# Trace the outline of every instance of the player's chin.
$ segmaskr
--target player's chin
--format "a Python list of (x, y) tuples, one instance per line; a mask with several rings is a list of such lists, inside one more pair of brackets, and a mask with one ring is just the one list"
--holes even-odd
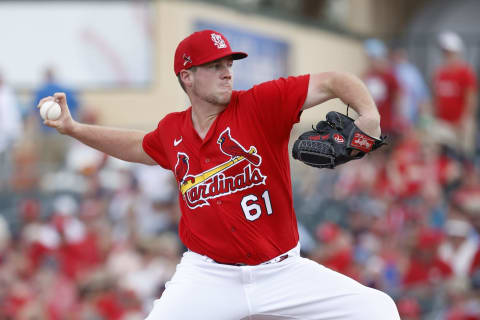
[(231, 90), (226, 90), (222, 92), (221, 92), (217, 95), (217, 99), (220, 105), (225, 105), (229, 104), (232, 94), (232, 90), (230, 89)]

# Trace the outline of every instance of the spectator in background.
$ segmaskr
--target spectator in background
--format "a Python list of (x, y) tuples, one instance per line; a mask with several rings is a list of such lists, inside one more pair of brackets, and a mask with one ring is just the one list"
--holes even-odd
[(10, 174), (12, 170), (11, 165), (12, 147), (15, 142), (20, 138), (23, 125), (18, 104), (13, 89), (8, 86), (0, 72), (0, 192), (9, 185)]
[[(58, 169), (64, 160), (67, 147), (66, 141), (55, 134), (50, 134), (56, 131), (44, 125), (37, 108), (33, 108), (29, 121), (37, 127), (40, 127), (42, 134), (37, 134), (33, 137), (39, 158), (39, 165), (42, 169), (47, 170), (54, 171)], [(41, 98), (52, 95), (56, 92), (63, 92), (69, 96), (69, 101), (72, 105), (71, 114), (76, 116), (80, 116), (79, 112), (80, 106), (76, 91), (60, 83), (56, 76), (56, 73), (53, 67), (47, 67), (44, 72), (42, 85), (34, 92), (34, 98), (33, 105), (37, 106)]]
[(444, 32), (439, 35), (438, 40), (443, 56), (443, 63), (436, 68), (433, 78), (434, 102), (433, 114), (438, 122), (438, 127), (443, 128), (445, 132), (451, 132), (451, 141), (450, 146), (462, 155), (468, 158), (473, 155), (475, 143), (474, 139), (475, 127), (475, 119), (477, 99), (477, 83), (476, 76), (471, 66), (466, 63), (462, 57), (464, 46), (462, 39), (455, 32)]
[(419, 125), (419, 119), (429, 108), (429, 94), (427, 86), (422, 75), (416, 66), (408, 60), (407, 50), (401, 47), (397, 47), (391, 51), (391, 58), (394, 74), (400, 84), (402, 91), (402, 97), (399, 111), (405, 120), (408, 127), (415, 127)]
[(476, 241), (476, 248), (473, 258), (468, 261), (470, 264), (468, 268), (467, 288), (470, 289), (470, 293), (464, 295), (464, 300), (460, 306), (452, 310), (453, 316), (447, 318), (448, 320), (465, 319), (480, 319), (480, 242), (479, 238), (480, 230), (480, 187), (478, 175), (478, 171), (470, 171), (468, 174), (468, 180), (466, 185), (462, 186), (453, 197), (453, 203), (457, 206), (459, 213), (463, 215), (462, 218), (466, 217), (475, 231), (472, 241)]
[(438, 230), (427, 228), (421, 228), (418, 233), (414, 247), (410, 257), (410, 260), (405, 272), (403, 281), (406, 288), (431, 291), (445, 280), (452, 276), (453, 271), (449, 265), (439, 257), (438, 249), (442, 241), (442, 234)]
[(480, 233), (480, 202), (477, 192), (476, 196), (472, 196), (472, 195), (468, 197), (463, 195), (457, 196), (455, 200), (461, 208), (463, 212), (469, 220), (476, 233), (477, 237), (477, 244), (475, 253), (470, 265), (469, 269), (469, 273), (471, 282), (472, 289), (476, 290), (479, 295), (480, 293), (480, 242), (478, 236)]
[(11, 238), (11, 233), (10, 228), (8, 224), (8, 222), (1, 214), (0, 217), (0, 265), (4, 258), (4, 255), (10, 244)]
[(473, 235), (471, 225), (463, 219), (465, 218), (456, 217), (446, 220), (445, 230), (446, 238), (439, 248), (439, 254), (442, 260), (448, 263), (452, 269), (455, 277), (457, 281), (467, 282), (469, 275), (469, 270), (473, 260), (478, 244), (478, 240)]
[(368, 65), (366, 71), (364, 72), (363, 79), (375, 102), (381, 117), (381, 123), (382, 133), (387, 135), (393, 138), (402, 132), (403, 122), (402, 115), (398, 109), (399, 104), (401, 97), (401, 93), (399, 84), (387, 59), (387, 49), (383, 42), (377, 39), (367, 39), (364, 44), (364, 48), (368, 61)]
[(397, 306), (402, 320), (420, 320), (421, 315), (421, 311), (420, 306), (418, 302), (415, 298), (405, 297), (406, 298), (402, 298), (397, 302)]

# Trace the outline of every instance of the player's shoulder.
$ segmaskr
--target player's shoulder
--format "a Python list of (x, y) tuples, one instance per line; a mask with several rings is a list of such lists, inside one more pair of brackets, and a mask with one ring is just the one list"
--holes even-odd
[(188, 109), (183, 111), (173, 112), (169, 113), (162, 118), (159, 122), (157, 127), (168, 127), (177, 126), (182, 123), (185, 119), (187, 115), (188, 111)]
[(262, 82), (254, 85), (251, 89), (244, 91), (245, 93), (258, 91), (261, 90), (278, 89), (287, 88), (290, 86), (298, 84), (302, 85), (306, 84), (307, 86), (310, 78), (310, 74), (304, 74), (302, 75), (281, 77), (274, 79)]

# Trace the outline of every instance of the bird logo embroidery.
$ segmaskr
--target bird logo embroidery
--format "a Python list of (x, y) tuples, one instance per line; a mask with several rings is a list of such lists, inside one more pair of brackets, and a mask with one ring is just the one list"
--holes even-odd
[(250, 150), (253, 150), (253, 152), (250, 152), (244, 149), (236, 140), (231, 137), (230, 132), (230, 128), (228, 128), (221, 133), (219, 138), (217, 142), (220, 146), (220, 150), (225, 154), (233, 158), (237, 157), (242, 156), (248, 161), (255, 166), (259, 166), (261, 162), (261, 157), (255, 152), (257, 152), (255, 147), (250, 147)]
[[(262, 160), (261, 156), (257, 154), (257, 150), (253, 145), (247, 150), (236, 140), (231, 136), (230, 129), (227, 127), (219, 136), (217, 141), (220, 151), (229, 157), (229, 160), (196, 175), (189, 174), (189, 158), (187, 154), (182, 152), (177, 152), (177, 162), (175, 166), (175, 175), (179, 183), (179, 187), (185, 201), (190, 208), (194, 208), (209, 205), (208, 200), (249, 188), (260, 184), (264, 184), (267, 177), (262, 174), (259, 167)], [(241, 173), (230, 176), (225, 173), (226, 170), (242, 162), (244, 159), (248, 162)]]
[(189, 162), (188, 164), (189, 159), (188, 155), (184, 153), (180, 152), (178, 153), (177, 154), (177, 162), (175, 166), (175, 175), (180, 182), (181, 183), (182, 183), (186, 180), (188, 171), (189, 171)]

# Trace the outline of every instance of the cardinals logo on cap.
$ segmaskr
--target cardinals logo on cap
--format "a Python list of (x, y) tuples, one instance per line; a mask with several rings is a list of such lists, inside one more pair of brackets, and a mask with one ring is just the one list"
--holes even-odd
[(211, 34), (211, 38), (215, 46), (219, 49), (225, 48), (227, 47), (225, 42), (221, 36), (221, 35), (213, 33)]

